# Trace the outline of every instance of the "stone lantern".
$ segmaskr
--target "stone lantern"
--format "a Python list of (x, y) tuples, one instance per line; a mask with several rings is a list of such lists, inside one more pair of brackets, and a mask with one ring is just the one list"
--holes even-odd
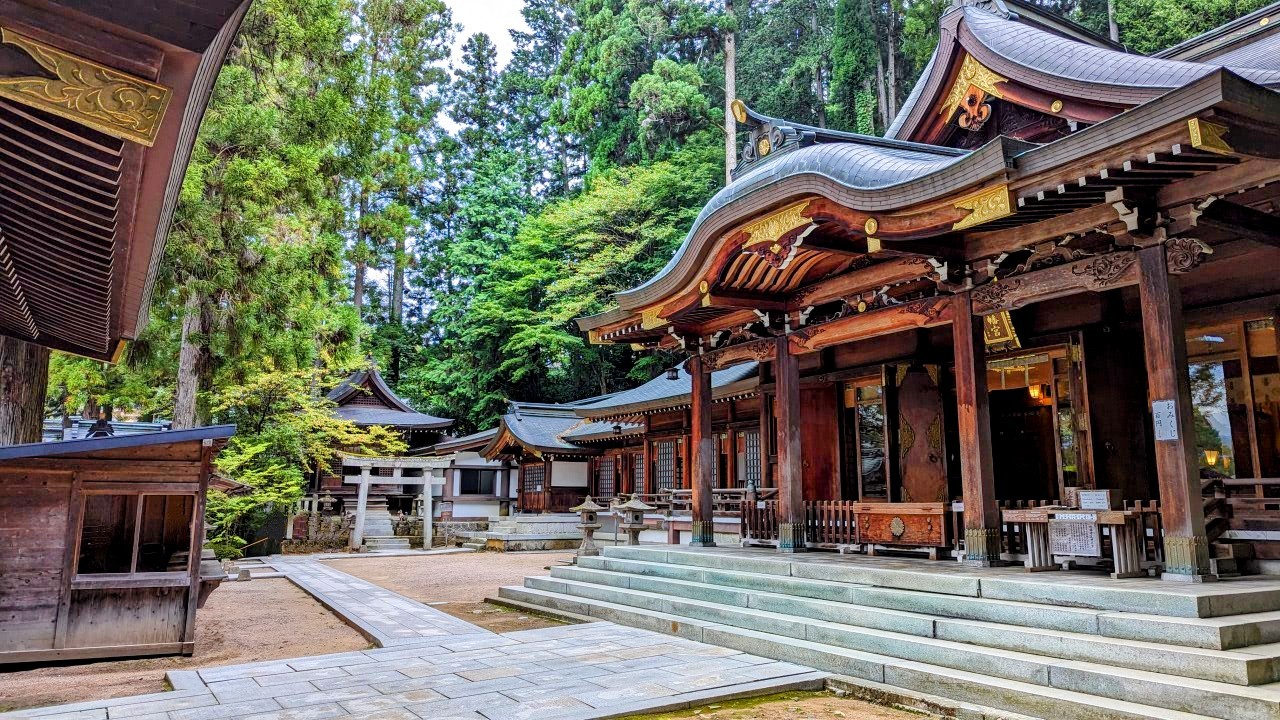
[(631, 498), (625, 503), (616, 507), (623, 512), (623, 520), (619, 527), (627, 532), (628, 536), (627, 545), (639, 545), (639, 534), (645, 527), (645, 521), (644, 516), (645, 512), (652, 511), (657, 508), (643, 503), (636, 494), (632, 494)]
[(594, 540), (594, 531), (601, 527), (598, 518), (598, 513), (607, 509), (592, 501), (589, 494), (582, 503), (572, 508), (570, 512), (576, 512), (580, 514), (582, 519), (578, 526), (583, 532), (583, 541), (575, 556), (579, 557), (600, 555), (600, 551)]

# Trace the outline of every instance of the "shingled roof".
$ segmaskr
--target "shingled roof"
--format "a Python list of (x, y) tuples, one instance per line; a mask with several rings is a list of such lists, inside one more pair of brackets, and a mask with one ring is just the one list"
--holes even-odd
[[(674, 381), (663, 374), (636, 388), (616, 394), (576, 408), (577, 414), (586, 418), (599, 419), (625, 416), (675, 408), (689, 404), (692, 384), (690, 375), (682, 370)], [(754, 391), (758, 385), (758, 363), (750, 362), (713, 372), (711, 377), (713, 398), (733, 396)]]
[(581, 420), (572, 404), (551, 404), (511, 402), (507, 413), (502, 417), (495, 437), (480, 453), (487, 458), (493, 459), (501, 455), (513, 453), (517, 448), (535, 456), (554, 455), (590, 455), (599, 454), (597, 450), (582, 447), (563, 439), (563, 435), (580, 424)]
[[(886, 133), (887, 138), (924, 139), (918, 131), (934, 120), (935, 104), (949, 91), (957, 66), (967, 55), (1002, 78), (1059, 98), (1076, 98), (1115, 107), (1111, 113), (1149, 101), (1168, 91), (1186, 85), (1225, 67), (1253, 83), (1280, 89), (1280, 59), (1266, 53), (1271, 41), (1261, 36), (1269, 22), (1254, 30), (1259, 36), (1248, 41), (1257, 46), (1237, 45), (1239, 50), (1215, 56), (1208, 49), (1198, 54), (1193, 49), (1210, 44), (1214, 31), (1191, 41), (1183, 53), (1172, 50), (1147, 57), (1103, 44), (1083, 41), (1080, 37), (1020, 16), (1022, 5), (999, 2), (958, 2), (942, 17), (939, 43), (928, 65)], [(1102, 118), (1079, 118), (1093, 123)]]
[(377, 425), (407, 429), (437, 429), (450, 427), (455, 421), (418, 412), (390, 389), (375, 367), (352, 373), (327, 394), (328, 399), (338, 404), (333, 413), (338, 417), (365, 426)]

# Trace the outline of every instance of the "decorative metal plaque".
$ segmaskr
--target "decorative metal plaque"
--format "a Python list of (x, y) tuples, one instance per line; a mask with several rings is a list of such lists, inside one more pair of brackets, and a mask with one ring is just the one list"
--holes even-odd
[[(1061, 519), (1061, 514), (1049, 521), (1050, 551), (1052, 555), (1094, 557), (1101, 557), (1101, 535), (1096, 521), (1081, 519)], [(1089, 513), (1073, 514), (1097, 518)]]

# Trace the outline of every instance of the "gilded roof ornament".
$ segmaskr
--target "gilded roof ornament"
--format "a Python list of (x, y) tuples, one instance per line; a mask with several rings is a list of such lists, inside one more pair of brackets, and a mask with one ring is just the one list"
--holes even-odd
[(112, 136), (150, 146), (154, 144), (171, 97), (170, 89), (77, 56), (5, 28), (0, 28), (0, 42), (13, 45), (24, 51), (55, 78), (32, 76), (0, 79), (0, 97), (27, 105), (73, 121)]
[[(810, 200), (804, 200), (776, 212), (743, 228), (742, 233), (747, 236), (741, 247), (743, 252), (762, 256), (774, 269), (783, 269), (787, 266), (806, 236), (815, 226), (810, 218), (803, 214), (810, 204)], [(799, 235), (794, 231), (803, 230)]]
[(955, 209), (971, 211), (967, 216), (953, 225), (953, 230), (962, 230), (1013, 214), (1012, 205), (1009, 191), (1007, 185), (1001, 185), (982, 189), (957, 201), (954, 205)]
[(940, 114), (950, 115), (956, 111), (965, 107), (967, 96), (973, 94), (972, 89), (976, 89), (987, 95), (997, 98), (1004, 98), (997, 85), (1008, 81), (1008, 79), (987, 68), (970, 55), (966, 53), (958, 74), (940, 110)]
[(1214, 123), (1198, 118), (1187, 120), (1192, 148), (1219, 154), (1229, 155), (1234, 153), (1233, 148), (1225, 141), (1225, 135), (1230, 131), (1227, 126)]

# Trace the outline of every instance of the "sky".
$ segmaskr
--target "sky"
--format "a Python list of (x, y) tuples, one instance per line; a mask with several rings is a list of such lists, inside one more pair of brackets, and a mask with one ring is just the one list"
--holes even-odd
[(467, 37), (478, 32), (487, 33), (495, 43), (498, 53), (498, 63), (500, 68), (506, 66), (512, 54), (513, 44), (508, 30), (515, 29), (527, 30), (521, 12), (524, 4), (524, 0), (448, 0), (455, 22), (463, 25), (463, 29), (458, 35), (453, 54), (455, 62), (461, 58), (461, 48)]

